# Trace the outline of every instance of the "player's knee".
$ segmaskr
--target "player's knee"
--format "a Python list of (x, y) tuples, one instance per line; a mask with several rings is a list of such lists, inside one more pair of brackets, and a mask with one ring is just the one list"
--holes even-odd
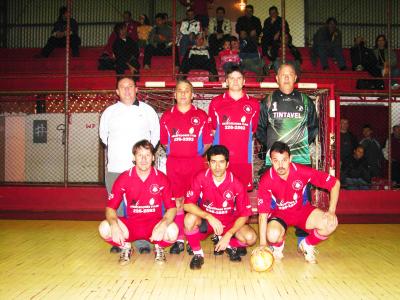
[(179, 229), (176, 223), (172, 222), (172, 223), (168, 225), (167, 230), (167, 235), (168, 241), (176, 241), (177, 237), (178, 237)]
[(321, 231), (319, 232), (323, 235), (328, 236), (332, 234), (336, 229), (337, 228), (337, 224), (333, 225), (334, 226), (329, 226), (325, 224)]
[(111, 229), (109, 223), (105, 220), (99, 224), (99, 233), (102, 238), (105, 239), (109, 238), (111, 235)]
[(245, 237), (246, 243), (247, 244), (250, 246), (255, 244), (257, 240), (257, 236), (255, 232), (251, 230), (252, 231), (247, 232), (244, 237)]
[(184, 226), (186, 231), (192, 231), (194, 229), (196, 222), (196, 216), (190, 213), (188, 213), (185, 215), (184, 222)]
[(282, 237), (282, 233), (279, 229), (275, 228), (269, 228), (271, 229), (267, 229), (267, 238), (269, 242), (274, 243), (280, 242)]

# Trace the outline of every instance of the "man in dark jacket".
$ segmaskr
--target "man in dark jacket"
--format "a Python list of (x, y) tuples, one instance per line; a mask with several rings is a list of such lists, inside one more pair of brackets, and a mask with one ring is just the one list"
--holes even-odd
[(362, 190), (368, 189), (371, 182), (371, 177), (368, 168), (368, 163), (364, 156), (365, 150), (362, 145), (358, 145), (353, 151), (353, 155), (349, 162), (342, 168), (342, 174), (341, 174), (343, 185), (346, 189), (364, 189)]
[(253, 17), (254, 7), (251, 5), (246, 5), (245, 11), (245, 15), (238, 18), (237, 20), (236, 27), (236, 31), (239, 36), (240, 39), (243, 39), (249, 37), (255, 38), (258, 42), (258, 38), (261, 33), (262, 30), (261, 23), (260, 19), (254, 16)]

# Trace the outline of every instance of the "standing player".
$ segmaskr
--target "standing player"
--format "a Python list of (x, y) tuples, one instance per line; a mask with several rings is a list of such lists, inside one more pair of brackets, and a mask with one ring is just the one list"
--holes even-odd
[[(135, 143), (143, 139), (149, 140), (155, 148), (158, 143), (160, 136), (159, 121), (158, 116), (152, 107), (143, 102), (136, 100), (137, 88), (135, 83), (131, 77), (122, 77), (117, 83), (117, 87), (116, 92), (119, 97), (119, 101), (106, 109), (103, 113), (100, 120), (99, 134), (102, 141), (107, 148), (107, 169), (105, 173), (105, 183), (108, 194), (110, 194), (114, 182), (119, 175), (133, 166), (132, 161), (132, 148)], [(135, 242), (140, 253), (145, 252), (150, 252), (149, 243)], [(125, 215), (125, 208), (122, 203), (121, 207), (118, 211), (118, 215)], [(118, 252), (120, 248), (112, 247), (111, 252)]]
[(231, 160), (229, 166), (230, 169), (247, 188), (247, 190), (252, 190), (253, 186), (252, 175), (253, 150), (252, 143), (253, 134), (256, 132), (260, 108), (258, 100), (246, 94), (243, 88), (245, 81), (244, 76), (239, 67), (233, 66), (226, 74), (226, 83), (229, 90), (225, 93), (214, 98), (211, 102), (209, 108), (209, 116), (212, 127), (215, 131), (213, 144), (220, 144), (225, 146), (229, 149)]
[(207, 154), (209, 169), (199, 172), (194, 178), (192, 182), (191, 189), (187, 192), (185, 201), (184, 208), (187, 213), (185, 217), (185, 232), (188, 242), (194, 253), (194, 255), (190, 263), (190, 269), (200, 269), (204, 262), (204, 254), (200, 242), (212, 233), (216, 234), (220, 238), (215, 247), (214, 254), (221, 254), (225, 249), (228, 254), (231, 261), (241, 261), (237, 248), (252, 245), (256, 242), (256, 233), (250, 226), (245, 224), (252, 213), (251, 206), (246, 191), (243, 185), (227, 168), (229, 164), (229, 151), (225, 146), (219, 145), (214, 145), (208, 149)]
[[(270, 153), (270, 158), (272, 162), (272, 166), (262, 177), (259, 185), (258, 196), (259, 225), (260, 247), (266, 247), (268, 241), (273, 251), (274, 256), (277, 260), (283, 258), (283, 251), (287, 227), (293, 225), (305, 230), (309, 235), (299, 243), (299, 248), (303, 253), (306, 260), (311, 263), (316, 263), (315, 251), (314, 246), (320, 242), (327, 239), (329, 235), (333, 233), (337, 227), (338, 223), (335, 213), (340, 189), (340, 181), (326, 173), (318, 171), (312, 168), (291, 162), (292, 156), (289, 148), (287, 144), (278, 141), (271, 146)], [(313, 206), (306, 199), (304, 202), (304, 196), (306, 192), (306, 186), (308, 181), (318, 187), (326, 189), (330, 191), (330, 202), (328, 211), (325, 212)]]
[[(121, 174), (114, 183), (106, 208), (106, 219), (100, 224), (99, 229), (100, 235), (107, 242), (121, 248), (119, 263), (124, 266), (129, 263), (131, 256), (131, 242), (138, 240), (148, 240), (155, 244), (155, 260), (162, 263), (166, 260), (163, 247), (169, 246), (176, 241), (178, 230), (177, 226), (173, 221), (176, 214), (176, 209), (172, 200), (172, 196), (169, 181), (165, 175), (153, 167), (155, 152), (153, 145), (148, 140), (143, 140), (136, 143), (132, 149), (135, 166)], [(124, 202), (127, 208), (127, 213), (126, 217), (118, 217), (116, 211), (122, 201)], [(163, 208), (167, 209), (163, 216), (162, 212)]]
[(184, 217), (183, 202), (185, 193), (189, 189), (193, 175), (206, 168), (204, 160), (202, 156), (212, 142), (212, 136), (206, 113), (202, 110), (192, 105), (193, 93), (193, 86), (188, 80), (179, 80), (176, 85), (175, 97), (177, 104), (169, 110), (164, 113), (161, 119), (160, 124), (161, 137), (160, 142), (165, 147), (167, 155), (167, 175), (172, 185), (172, 194), (176, 204), (177, 210), (177, 214), (175, 221), (179, 229), (178, 241), (170, 248), (170, 253), (174, 254), (178, 254), (184, 250)]

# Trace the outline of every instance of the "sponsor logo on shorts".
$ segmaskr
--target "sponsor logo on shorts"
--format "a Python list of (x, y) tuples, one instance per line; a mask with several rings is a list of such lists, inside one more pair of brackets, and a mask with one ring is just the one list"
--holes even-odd
[(160, 186), (157, 184), (152, 184), (150, 187), (150, 193), (153, 194), (158, 194), (161, 190)]
[(299, 180), (295, 180), (292, 184), (292, 188), (297, 191), (302, 190), (302, 189), (304, 186), (303, 182)]
[(253, 110), (253, 108), (249, 105), (245, 105), (244, 104), (243, 109), (247, 114), (251, 114)]

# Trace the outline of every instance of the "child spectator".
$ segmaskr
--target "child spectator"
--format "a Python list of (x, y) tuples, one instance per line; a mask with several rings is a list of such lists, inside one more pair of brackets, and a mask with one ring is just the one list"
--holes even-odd
[(138, 39), (138, 43), (140, 48), (144, 48), (147, 45), (150, 31), (152, 30), (152, 26), (150, 25), (150, 21), (146, 14), (141, 14), (139, 17), (139, 23), (141, 24), (137, 29)]
[(231, 65), (238, 65), (240, 64), (239, 49), (239, 43), (237, 38), (235, 37), (225, 38), (223, 45), (223, 50), (220, 51), (218, 56), (220, 60), (221, 65), (225, 73), (233, 66)]

